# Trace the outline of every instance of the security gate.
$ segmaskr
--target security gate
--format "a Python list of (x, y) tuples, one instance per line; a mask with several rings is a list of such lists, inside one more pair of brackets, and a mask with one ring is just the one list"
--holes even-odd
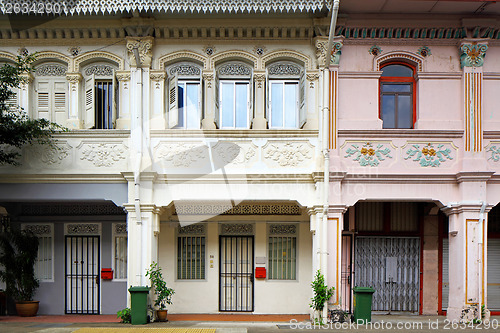
[(254, 290), (253, 261), (254, 251), (253, 236), (220, 236), (220, 274), (219, 311), (227, 311), (250, 312), (254, 310)]
[(341, 266), (342, 269), (341, 274), (341, 300), (342, 310), (351, 313), (351, 293), (352, 285), (351, 287), (352, 271), (352, 235), (342, 235), (342, 239)]
[(420, 264), (420, 239), (415, 237), (357, 237), (355, 249), (355, 286), (367, 287), (372, 286), (375, 290), (373, 296), (372, 311), (395, 312), (418, 312), (419, 308)]
[(100, 279), (99, 275), (100, 267), (100, 245), (99, 236), (66, 236), (65, 267), (65, 287), (66, 291), (65, 310), (65, 314), (99, 314), (100, 294)]

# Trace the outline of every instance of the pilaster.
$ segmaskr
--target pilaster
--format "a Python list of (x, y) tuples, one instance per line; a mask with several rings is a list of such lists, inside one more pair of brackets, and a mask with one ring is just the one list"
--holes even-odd
[(150, 73), (152, 96), (151, 117), (150, 124), (151, 129), (165, 129), (167, 125), (165, 115), (165, 99), (164, 101), (165, 93), (165, 83), (166, 73), (163, 71), (156, 71), (150, 71)]
[(252, 122), (252, 129), (267, 129), (267, 121), (265, 112), (266, 108), (265, 101), (265, 80), (266, 76), (264, 72), (254, 72), (254, 76), (253, 76), (255, 84), (255, 103), (254, 101), (255, 109), (255, 117)]
[(327, 270), (328, 274), (326, 276), (327, 285), (335, 287), (335, 292), (328, 304), (330, 308), (337, 308), (341, 306), (341, 301), (340, 296), (342, 291), (341, 276), (342, 268), (341, 264), (342, 242), (342, 235), (344, 220), (344, 215), (348, 207), (344, 205), (330, 205), (328, 209), (326, 230), (327, 262)]
[(69, 98), (68, 109), (68, 118), (66, 123), (66, 127), (70, 129), (79, 129), (83, 128), (83, 120), (79, 116), (79, 107), (80, 95), (81, 95), (79, 87), (81, 81), (83, 77), (79, 72), (66, 73), (66, 78), (68, 82), (69, 86)]
[(119, 99), (118, 103), (119, 107), (118, 119), (116, 121), (116, 129), (130, 129), (131, 124), (130, 106), (130, 82), (131, 76), (130, 71), (117, 71), (116, 76), (119, 86)]
[(481, 308), (485, 303), (487, 274), (484, 260), (487, 252), (486, 241), (487, 236), (486, 219), (488, 208), (485, 203), (477, 202), (463, 202), (449, 205), (442, 210), (449, 216), (449, 301), (447, 312), (447, 318), (451, 321), (470, 322), (476, 319), (481, 319)]
[(19, 92), (19, 106), (23, 109), (28, 112), (29, 116), (34, 118), (38, 118), (38, 115), (31, 114), (35, 111), (31, 111), (31, 104), (32, 96), (30, 87), (32, 83), (34, 78), (31, 73), (21, 73), (20, 76), (22, 80), (20, 85)]
[(215, 77), (214, 73), (211, 69), (210, 71), (204, 71), (202, 76), (204, 83), (203, 88), (204, 86), (204, 99), (205, 113), (202, 120), (202, 129), (215, 129), (215, 103), (218, 96), (214, 96), (217, 89), (215, 89)]

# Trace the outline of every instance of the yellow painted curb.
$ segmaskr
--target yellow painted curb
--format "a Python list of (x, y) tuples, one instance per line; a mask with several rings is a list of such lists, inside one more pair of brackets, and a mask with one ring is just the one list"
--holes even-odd
[(205, 333), (215, 333), (216, 329), (196, 328), (120, 328), (111, 327), (107, 328), (80, 328), (74, 332), (81, 333), (144, 333)]

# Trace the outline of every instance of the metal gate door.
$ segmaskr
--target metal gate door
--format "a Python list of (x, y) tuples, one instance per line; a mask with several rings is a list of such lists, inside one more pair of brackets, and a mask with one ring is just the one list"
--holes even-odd
[(65, 287), (66, 291), (65, 310), (65, 314), (99, 314), (100, 296), (100, 279), (99, 275), (100, 267), (100, 245), (99, 236), (66, 236), (65, 261), (65, 277)]
[(352, 271), (351, 267), (352, 261), (352, 235), (342, 235), (342, 249), (341, 256), (342, 254), (341, 265), (342, 269), (341, 276), (341, 299), (342, 309), (350, 313), (351, 311), (351, 287)]
[(390, 311), (418, 312), (419, 308), (420, 264), (420, 239), (408, 237), (395, 238), (385, 237), (357, 237), (355, 247), (355, 286), (372, 287), (376, 290), (373, 296), (372, 310), (377, 311), (392, 312)]
[(249, 312), (254, 310), (254, 292), (253, 259), (254, 251), (253, 236), (220, 236), (220, 274), (219, 311), (230, 311)]

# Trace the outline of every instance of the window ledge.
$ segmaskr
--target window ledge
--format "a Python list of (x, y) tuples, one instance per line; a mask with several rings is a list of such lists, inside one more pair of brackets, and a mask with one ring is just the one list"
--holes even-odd
[(170, 129), (172, 130), (151, 130), (151, 137), (208, 137), (212, 138), (229, 137), (231, 138), (236, 137), (241, 137), (260, 138), (264, 137), (279, 138), (302, 137), (313, 137), (318, 136), (319, 132), (318, 130), (305, 130), (299, 129), (295, 130), (279, 129), (271, 129), (257, 130), (251, 129), (239, 130), (231, 129), (197, 130)]

